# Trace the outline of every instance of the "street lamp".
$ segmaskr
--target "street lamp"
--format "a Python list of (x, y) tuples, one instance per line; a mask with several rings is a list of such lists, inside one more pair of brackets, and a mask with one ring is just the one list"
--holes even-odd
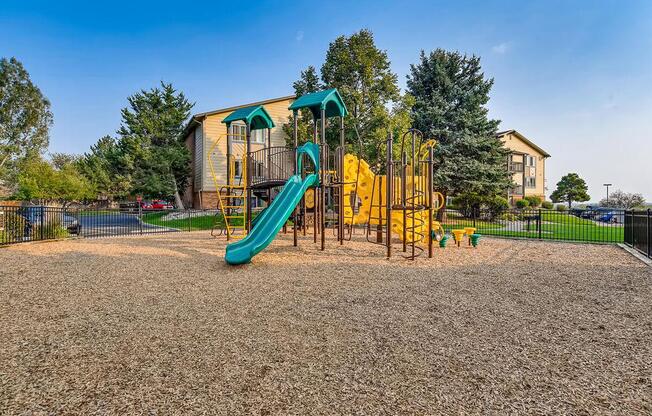
[(613, 185), (614, 184), (608, 183), (606, 183), (602, 185), (606, 187), (606, 199), (608, 205), (609, 199), (609, 187)]

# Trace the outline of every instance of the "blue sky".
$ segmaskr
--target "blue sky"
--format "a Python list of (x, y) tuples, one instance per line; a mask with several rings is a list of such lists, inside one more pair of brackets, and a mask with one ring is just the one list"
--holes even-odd
[(51, 100), (55, 121), (51, 134), (50, 151), (82, 153), (103, 134), (115, 134), (127, 96), (143, 88), (155, 87), (160, 80), (171, 82), (196, 103), (195, 112), (289, 94), (301, 69), (310, 64), (320, 65), (328, 45), (336, 36), (367, 28), (374, 32), (378, 46), (387, 51), (403, 88), (410, 64), (416, 62), (420, 49), (428, 51), (440, 47), (481, 56), (486, 75), (496, 80), (489, 105), (491, 117), (502, 120), (501, 128), (519, 130), (550, 153), (546, 174), (549, 193), (563, 174), (575, 171), (587, 180), (593, 201), (604, 196), (604, 181), (628, 192), (640, 192), (652, 201), (652, 11), (651, 1), (511, 1), (387, 2), (373, 1), (284, 2), (276, 1), (236, 2), (109, 2), (21, 1), (5, 0), (0, 3), (0, 56), (14, 56), (22, 61), (41, 90)]

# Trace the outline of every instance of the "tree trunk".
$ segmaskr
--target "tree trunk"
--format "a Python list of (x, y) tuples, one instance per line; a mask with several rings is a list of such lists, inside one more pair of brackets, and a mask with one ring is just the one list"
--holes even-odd
[(9, 159), (9, 155), (6, 155), (0, 162), (0, 167), (1, 169), (4, 165)]
[(173, 176), (172, 180), (174, 185), (174, 190), (175, 204), (177, 208), (181, 210), (185, 209), (185, 208), (178, 189), (176, 180)]
[(573, 201), (569, 199), (568, 202), (568, 207), (569, 211), (571, 210), (572, 202)]

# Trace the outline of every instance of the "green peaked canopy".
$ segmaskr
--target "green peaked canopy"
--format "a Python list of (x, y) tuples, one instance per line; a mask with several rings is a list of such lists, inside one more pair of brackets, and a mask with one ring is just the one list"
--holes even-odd
[(255, 130), (267, 128), (272, 128), (275, 126), (269, 114), (261, 104), (257, 106), (253, 106), (241, 108), (233, 112), (225, 118), (222, 122), (227, 124), (227, 128), (233, 121), (244, 121), (248, 126), (249, 124), (251, 130)]
[(342, 117), (348, 114), (346, 107), (342, 98), (336, 88), (334, 88), (318, 92), (307, 94), (300, 97), (292, 103), (289, 109), (294, 111), (308, 107), (312, 113), (315, 119), (320, 118), (322, 109), (325, 110), (325, 114), (327, 118), (337, 116)]

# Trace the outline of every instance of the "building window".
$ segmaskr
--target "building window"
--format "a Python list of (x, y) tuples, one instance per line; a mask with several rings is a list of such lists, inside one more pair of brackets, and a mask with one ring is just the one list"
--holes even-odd
[[(246, 141), (246, 126), (243, 124), (235, 124), (235, 123), (230, 126), (228, 134), (233, 141), (244, 142)], [(256, 130), (251, 130), (251, 143), (265, 144), (266, 132), (267, 129), (260, 129)]]
[(536, 178), (534, 177), (526, 177), (525, 180), (525, 187), (530, 188), (536, 188)]
[(257, 130), (253, 130), (251, 133), (251, 139), (252, 143), (256, 143), (265, 144), (266, 140), (265, 141), (266, 133), (266, 129), (259, 129)]
[(229, 136), (232, 141), (240, 141), (242, 142), (246, 140), (246, 126), (242, 124), (231, 124), (231, 125), (228, 132)]
[(237, 159), (234, 163), (234, 177), (238, 177), (238, 178), (242, 176), (242, 168), (243, 166), (242, 161), (238, 160)]
[(525, 159), (526, 161), (526, 166), (532, 167), (536, 167), (536, 159), (534, 156), (526, 155)]

